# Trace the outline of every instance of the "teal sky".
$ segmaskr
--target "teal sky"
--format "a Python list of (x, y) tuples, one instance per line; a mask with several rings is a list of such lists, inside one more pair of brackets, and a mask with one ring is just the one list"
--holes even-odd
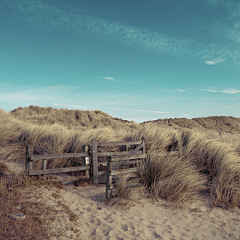
[(177, 118), (184, 117), (189, 118), (213, 116), (229, 116), (240, 117), (240, 0), (78, 0), (0, 0), (0, 107), (8, 112), (18, 107), (36, 106), (85, 110), (101, 110), (114, 117), (140, 122), (162, 118)]

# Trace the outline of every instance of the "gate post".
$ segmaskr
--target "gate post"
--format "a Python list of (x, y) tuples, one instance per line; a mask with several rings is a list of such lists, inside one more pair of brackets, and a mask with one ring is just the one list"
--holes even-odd
[(93, 184), (96, 185), (98, 184), (98, 163), (97, 148), (97, 142), (95, 138), (92, 142), (92, 152), (93, 158), (92, 162), (93, 174)]
[[(90, 163), (90, 157), (82, 157), (82, 166), (88, 166)], [(89, 153), (89, 146), (87, 145), (83, 145), (82, 148), (82, 152)], [(89, 177), (89, 170), (86, 170), (86, 177)]]
[[(46, 170), (47, 166), (47, 161), (48, 160), (44, 159), (42, 161), (42, 170)], [(43, 175), (44, 179), (45, 181), (46, 179), (46, 174)], [(44, 155), (48, 155), (45, 151), (44, 154)]]
[(33, 159), (32, 161), (31, 156), (33, 156), (33, 147), (31, 146), (26, 146), (26, 154), (25, 167), (25, 171), (29, 176), (29, 170), (32, 170), (33, 168)]
[[(146, 152), (145, 141), (144, 137), (141, 138), (143, 146), (142, 150), (142, 154), (145, 154)], [(145, 165), (146, 162), (146, 158), (143, 158), (142, 161)]]
[(112, 197), (112, 178), (111, 174), (112, 168), (111, 156), (108, 156), (107, 166), (107, 170), (106, 175), (107, 173), (106, 180), (106, 191), (105, 200), (110, 199), (108, 198)]

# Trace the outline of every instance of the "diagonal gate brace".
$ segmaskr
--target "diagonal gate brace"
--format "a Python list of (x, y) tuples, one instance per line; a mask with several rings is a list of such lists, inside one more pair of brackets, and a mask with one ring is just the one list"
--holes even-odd
[[(133, 155), (142, 148), (143, 148), (143, 144), (140, 144), (137, 148), (133, 150), (129, 153), (125, 156), (132, 155)], [(115, 170), (120, 166), (128, 160), (121, 160), (121, 161), (114, 165), (112, 169), (113, 170)], [(107, 174), (106, 172), (97, 180), (100, 182), (106, 179)]]

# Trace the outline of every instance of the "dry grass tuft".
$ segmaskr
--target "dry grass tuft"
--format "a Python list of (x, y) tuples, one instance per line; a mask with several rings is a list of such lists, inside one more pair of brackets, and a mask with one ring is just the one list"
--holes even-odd
[[(43, 239), (49, 239), (53, 235), (49, 233), (48, 225), (46, 224), (49, 219), (48, 218), (54, 210), (48, 207), (43, 204), (37, 202), (31, 201), (28, 191), (29, 187), (34, 185), (39, 186), (45, 185), (63, 187), (59, 184), (48, 182), (42, 182), (34, 178), (30, 178), (23, 174), (21, 175), (6, 175), (3, 173), (0, 178), (0, 239)], [(23, 220), (15, 220), (11, 218), (11, 214), (16, 214), (18, 213), (23, 213), (27, 217)], [(29, 198), (30, 200), (26, 200)]]
[(120, 207), (124, 209), (129, 209), (130, 207), (135, 205), (135, 203), (139, 201), (144, 196), (145, 190), (143, 186), (139, 181), (139, 178), (132, 178), (130, 174), (125, 174), (118, 177), (116, 185), (116, 195), (114, 198), (110, 199), (110, 205), (114, 205)]
[[(219, 119), (215, 117), (191, 121), (185, 121), (185, 119), (176, 119), (164, 120), (162, 125), (159, 121), (150, 123), (138, 124), (111, 117), (107, 114), (100, 111), (79, 111), (63, 109), (42, 108), (31, 106), (27, 108), (18, 108), (9, 114), (0, 109), (0, 157), (6, 161), (15, 161), (24, 162), (26, 144), (34, 147), (34, 154), (82, 152), (82, 145), (89, 145), (94, 138), (98, 141), (109, 141), (140, 140), (144, 135), (148, 157), (146, 164), (139, 168), (139, 177), (149, 193), (177, 204), (187, 203), (195, 200), (206, 194), (212, 201), (214, 205), (227, 208), (240, 206), (240, 139), (239, 128), (237, 124), (239, 119), (223, 117)], [(134, 191), (141, 187), (131, 187), (130, 182), (127, 178), (118, 182), (118, 199), (134, 199)], [(59, 159), (49, 160), (46, 168), (76, 166), (81, 165), (81, 159)], [(176, 156), (158, 157), (154, 156), (154, 152), (165, 152), (180, 151)], [(41, 169), (42, 165), (41, 161), (37, 161), (34, 165), (34, 169)], [(235, 125), (237, 133), (233, 133)], [(225, 125), (228, 132), (224, 131)], [(215, 125), (218, 131), (214, 131)]]
[(178, 205), (186, 204), (200, 199), (200, 193), (204, 190), (205, 186), (206, 180), (204, 176), (200, 175), (198, 171), (188, 158), (179, 155), (177, 156), (173, 156), (169, 155), (165, 157), (156, 157), (154, 153), (150, 153), (147, 158), (146, 163), (140, 165), (138, 174), (140, 178), (142, 183), (146, 186), (147, 190), (154, 196), (158, 196), (162, 198), (172, 202)]

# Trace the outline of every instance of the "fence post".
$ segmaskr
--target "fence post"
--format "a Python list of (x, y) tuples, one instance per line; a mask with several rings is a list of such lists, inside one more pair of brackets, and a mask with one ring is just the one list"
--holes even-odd
[(111, 160), (111, 156), (108, 156), (107, 169), (106, 176), (107, 174), (106, 179), (106, 200), (111, 197), (112, 197), (112, 178), (111, 173), (112, 167)]
[[(82, 157), (82, 166), (88, 166), (90, 163), (90, 157)], [(87, 145), (83, 145), (82, 148), (82, 152), (90, 153), (89, 152), (89, 146)], [(89, 176), (89, 170), (86, 170), (86, 176), (90, 177)]]
[(123, 146), (123, 151), (129, 151), (130, 145), (128, 144), (124, 145)]
[(25, 167), (25, 171), (29, 176), (29, 170), (32, 170), (33, 168), (33, 161), (31, 157), (32, 155), (33, 157), (33, 147), (31, 146), (26, 146), (26, 154)]
[(95, 138), (92, 142), (92, 153), (93, 157), (92, 161), (93, 175), (93, 184), (96, 185), (98, 184), (98, 164), (97, 149), (97, 142)]
[[(46, 170), (47, 166), (47, 159), (43, 159), (42, 162), (42, 170)], [(44, 180), (46, 180), (46, 174), (44, 174)], [(44, 153), (44, 155), (47, 155), (47, 153)]]
[[(145, 140), (143, 136), (142, 139), (141, 138), (143, 146), (142, 150), (142, 154), (145, 154), (146, 153)], [(144, 158), (143, 160), (144, 164), (146, 162), (146, 158)]]

